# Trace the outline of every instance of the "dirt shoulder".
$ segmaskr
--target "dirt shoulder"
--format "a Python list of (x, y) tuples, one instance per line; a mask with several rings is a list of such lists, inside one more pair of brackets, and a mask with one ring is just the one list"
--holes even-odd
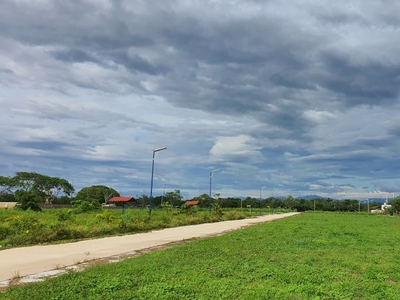
[(191, 240), (220, 234), (252, 225), (271, 221), (295, 215), (299, 213), (287, 213), (262, 216), (255, 218), (185, 226), (153, 231), (145, 233), (88, 240), (71, 243), (52, 245), (43, 245), (10, 249), (0, 251), (0, 288), (6, 288), (11, 285), (39, 281), (73, 270), (83, 269), (88, 266), (94, 264), (113, 262), (147, 252), (172, 246), (178, 243), (186, 242)]

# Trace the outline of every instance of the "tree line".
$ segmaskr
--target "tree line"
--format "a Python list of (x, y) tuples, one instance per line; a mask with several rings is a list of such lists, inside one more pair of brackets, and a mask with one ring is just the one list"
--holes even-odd
[[(17, 172), (14, 176), (10, 177), (4, 176), (0, 176), (0, 202), (18, 202), (18, 207), (22, 209), (40, 210), (41, 204), (72, 204), (73, 201), (91, 201), (99, 204), (106, 203), (111, 198), (120, 195), (117, 191), (110, 187), (102, 185), (96, 185), (83, 188), (73, 197), (75, 190), (71, 183), (68, 180), (57, 177), (53, 177), (33, 172)], [(220, 197), (214, 198), (206, 194), (202, 194), (189, 200), (198, 200), (200, 208), (207, 208), (213, 204), (217, 204), (222, 208), (253, 208), (272, 209), (281, 208), (299, 211), (308, 211), (312, 210), (323, 211), (339, 211), (343, 212), (360, 211), (367, 211), (368, 207), (371, 209), (380, 207), (380, 203), (373, 202), (368, 204), (355, 199), (338, 200), (327, 198), (321, 198), (308, 200), (304, 199), (295, 198), (290, 195), (284, 198), (276, 197), (270, 197), (262, 199), (252, 197), (240, 198), (229, 197), (225, 198)], [(185, 202), (180, 190), (175, 190), (159, 196), (153, 197), (152, 204), (155, 207), (161, 207), (166, 205), (170, 205), (174, 207), (180, 207)], [(150, 203), (150, 198), (146, 195), (137, 195), (135, 206), (142, 207), (147, 207)], [(396, 213), (400, 211), (400, 198), (398, 197), (392, 200), (392, 212)]]
[(0, 195), (2, 201), (14, 201), (18, 202), (20, 208), (24, 210), (29, 209), (38, 211), (40, 209), (40, 203), (51, 204), (56, 199), (62, 195), (70, 196), (74, 191), (74, 187), (66, 180), (61, 178), (44, 175), (34, 172), (17, 172), (15, 176), (11, 177), (4, 176), (0, 176)]

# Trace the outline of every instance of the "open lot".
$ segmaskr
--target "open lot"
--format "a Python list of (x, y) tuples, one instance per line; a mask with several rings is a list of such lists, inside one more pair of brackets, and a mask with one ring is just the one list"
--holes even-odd
[(356, 213), (313, 213), (309, 212), (296, 216), (231, 232), (220, 236), (203, 239), (142, 255), (113, 264), (96, 266), (82, 272), (72, 272), (40, 283), (12, 288), (0, 295), (0, 299), (197, 299), (397, 299), (400, 292), (400, 254), (398, 250), (398, 241), (400, 237), (400, 218)]
[(0, 289), (1, 287), (28, 281), (35, 281), (35, 278), (46, 277), (46, 274), (54, 274), (66, 272), (67, 270), (85, 267), (88, 264), (96, 264), (111, 261), (119, 260), (139, 254), (144, 251), (148, 252), (161, 247), (168, 247), (172, 244), (180, 243), (195, 239), (219, 234), (256, 224), (275, 220), (296, 215), (296, 211), (291, 213), (267, 215), (254, 218), (202, 224), (177, 227), (137, 234), (91, 239), (71, 243), (33, 246), (8, 249), (0, 251)]

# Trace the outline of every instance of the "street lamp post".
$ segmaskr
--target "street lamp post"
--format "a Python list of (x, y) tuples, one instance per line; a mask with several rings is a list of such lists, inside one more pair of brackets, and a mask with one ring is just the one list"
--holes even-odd
[(259, 206), (260, 210), (259, 212), (261, 216), (261, 208), (262, 194), (262, 190), (266, 187), (264, 186), (260, 188), (260, 202), (259, 200), (260, 203), (259, 204), (260, 208)]
[(211, 211), (211, 199), (212, 183), (212, 178), (215, 172), (216, 172), (220, 169), (214, 169), (210, 171), (210, 175), (209, 180), (210, 180), (209, 187), (209, 211)]
[(166, 147), (162, 147), (153, 150), (152, 161), (152, 166), (151, 181), (150, 196), (149, 213), (149, 217), (151, 217), (152, 209), (152, 201), (153, 197), (152, 195), (153, 185), (154, 167), (155, 157), (156, 153), (160, 151), (165, 150), (168, 148)]
[[(74, 190), (73, 190), (70, 197), (70, 205), (72, 208), (72, 200), (74, 197)], [(70, 183), (73, 189), (74, 189), (74, 180), (73, 179), (69, 180), (72, 182)]]
[(166, 185), (164, 183), (163, 197), (162, 195), (161, 203), (161, 207), (162, 207), (165, 195), (165, 189)]

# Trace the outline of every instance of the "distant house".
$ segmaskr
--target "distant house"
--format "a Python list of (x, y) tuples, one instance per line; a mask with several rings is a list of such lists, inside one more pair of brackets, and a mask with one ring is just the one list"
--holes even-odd
[(14, 208), (16, 206), (17, 202), (0, 202), (0, 208)]
[(120, 197), (114, 197), (108, 200), (108, 202), (113, 203), (130, 203), (128, 202), (133, 203), (137, 201), (132, 197), (128, 196), (123, 197), (119, 196)]
[(200, 201), (194, 200), (186, 200), (184, 204), (190, 206), (195, 206), (200, 204)]
[(381, 205), (381, 209), (373, 209), (372, 208), (371, 213), (383, 213), (388, 210), (393, 206), (386, 203), (385, 203)]
[(116, 204), (122, 204), (122, 213), (124, 213), (125, 204), (128, 203), (134, 203), (138, 201), (132, 197), (128, 196), (123, 197), (119, 196), (120, 197), (114, 197), (108, 200), (109, 203)]

